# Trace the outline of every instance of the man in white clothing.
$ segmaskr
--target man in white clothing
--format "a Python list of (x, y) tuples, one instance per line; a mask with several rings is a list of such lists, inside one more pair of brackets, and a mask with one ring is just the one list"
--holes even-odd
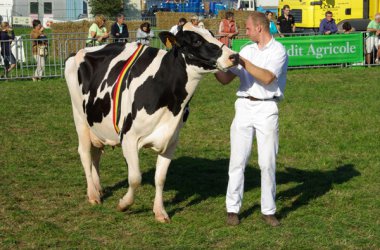
[(231, 126), (230, 136), (231, 144), (231, 151), (229, 167), (229, 179), (226, 198), (227, 218), (227, 224), (236, 225), (240, 223), (238, 215), (241, 208), (244, 188), (244, 171), (251, 152), (253, 137), (256, 137), (258, 152), (258, 161), (261, 171), (261, 209), (263, 221), (272, 226), (280, 226), (279, 222), (275, 216), (276, 208), (275, 202), (276, 186), (275, 176), (276, 162), (276, 157), (278, 150), (278, 110), (277, 103), (282, 99), (285, 88), (288, 60), (285, 48), (271, 36), (269, 29), (269, 22), (263, 13), (253, 12), (249, 16), (246, 22), (246, 35), (255, 43), (244, 47), (239, 54), (239, 58), (230, 58), (239, 61), (239, 65), (226, 72), (216, 72), (215, 77), (223, 84), (229, 84), (237, 75), (240, 79), (240, 86), (237, 92), (237, 99), (235, 103), (235, 116)]
[(172, 27), (169, 32), (170, 32), (175, 35), (177, 34), (179, 26), (183, 26), (186, 22), (187, 24), (187, 20), (184, 18), (180, 18), (177, 25), (172, 26)]

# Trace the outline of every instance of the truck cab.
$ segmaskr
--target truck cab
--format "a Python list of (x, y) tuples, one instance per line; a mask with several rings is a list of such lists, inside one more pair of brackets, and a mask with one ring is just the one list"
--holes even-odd
[(366, 25), (369, 21), (369, 19), (374, 17), (375, 13), (379, 11), (379, 0), (326, 0), (322, 1), (308, 0), (280, 0), (279, 5), (279, 14), (284, 5), (289, 5), (291, 9), (291, 14), (295, 17), (296, 26), (298, 31), (317, 31), (319, 27), (321, 20), (325, 18), (325, 12), (329, 10), (333, 13), (333, 17), (337, 24), (348, 20), (357, 31), (365, 29)]

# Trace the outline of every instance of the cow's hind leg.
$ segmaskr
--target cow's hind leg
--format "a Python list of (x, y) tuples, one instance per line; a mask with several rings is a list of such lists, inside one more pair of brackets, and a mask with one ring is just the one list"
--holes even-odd
[[(93, 173), (93, 162), (92, 155), (98, 157), (96, 162), (99, 162), (99, 157), (96, 153), (92, 152), (92, 146), (90, 136), (90, 129), (84, 124), (76, 124), (76, 128), (78, 133), (79, 143), (78, 150), (85, 174), (87, 183), (87, 193), (90, 204), (100, 204), (101, 202), (99, 189), (100, 187), (98, 173)], [(95, 179), (92, 177), (95, 176)]]
[(142, 178), (141, 173), (139, 167), (138, 150), (136, 141), (129, 138), (129, 139), (125, 138), (122, 143), (123, 154), (126, 160), (128, 167), (128, 179), (129, 187), (127, 192), (122, 199), (120, 199), (117, 209), (120, 211), (124, 211), (128, 209), (134, 202), (134, 194), (136, 189), (141, 183)]
[(155, 176), (155, 180), (156, 192), (154, 202), (153, 211), (155, 215), (155, 219), (160, 222), (166, 223), (170, 222), (170, 218), (165, 210), (163, 202), (163, 190), (166, 178), (167, 171), (170, 163), (171, 161), (171, 157), (169, 158), (164, 155), (159, 155), (157, 159)]
[(92, 146), (91, 152), (92, 162), (92, 168), (91, 170), (93, 182), (97, 191), (99, 192), (100, 196), (102, 196), (103, 192), (102, 188), (100, 184), (100, 172), (99, 167), (100, 159), (102, 152), (103, 151), (99, 148)]

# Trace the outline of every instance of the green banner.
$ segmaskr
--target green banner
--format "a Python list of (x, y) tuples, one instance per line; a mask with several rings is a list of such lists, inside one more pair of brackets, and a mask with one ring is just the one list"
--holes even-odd
[[(283, 44), (289, 57), (289, 66), (300, 66), (329, 64), (352, 63), (359, 63), (364, 61), (363, 46), (363, 38), (361, 33), (354, 33), (350, 34), (323, 35), (309, 36), (278, 37), (276, 40)], [(234, 39), (232, 45), (232, 49), (235, 51), (240, 51), (245, 45), (253, 43), (248, 39)]]

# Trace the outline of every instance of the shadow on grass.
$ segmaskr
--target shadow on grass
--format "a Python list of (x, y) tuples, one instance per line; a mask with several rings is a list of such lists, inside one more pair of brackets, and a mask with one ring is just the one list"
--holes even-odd
[[(167, 212), (171, 217), (185, 208), (199, 203), (213, 197), (225, 197), (228, 179), (228, 159), (213, 160), (198, 158), (182, 157), (172, 162), (167, 175), (165, 186), (165, 190), (175, 190), (176, 194), (174, 198), (167, 203), (173, 204), (184, 203), (184, 205), (178, 206)], [(338, 166), (338, 167), (332, 170), (323, 171), (319, 170), (300, 170), (290, 166), (276, 172), (277, 185), (289, 183), (297, 183), (294, 187), (288, 189), (277, 193), (277, 199), (288, 200), (292, 200), (297, 197), (290, 206), (281, 208), (278, 212), (280, 218), (286, 217), (291, 212), (307, 204), (312, 200), (322, 196), (334, 187), (332, 185), (341, 184), (347, 182), (354, 177), (361, 175), (352, 164)], [(245, 171), (245, 192), (252, 190), (256, 188), (260, 188), (260, 173), (259, 169), (248, 166)], [(123, 180), (113, 186), (105, 188), (105, 192), (104, 199), (112, 195), (113, 191), (117, 190), (128, 185), (127, 180)], [(251, 215), (256, 209), (260, 210), (259, 197), (256, 202), (250, 201), (244, 201), (256, 204), (241, 212), (241, 218), (245, 218)], [(154, 185), (155, 168), (151, 168), (148, 172), (143, 173), (143, 184)]]

